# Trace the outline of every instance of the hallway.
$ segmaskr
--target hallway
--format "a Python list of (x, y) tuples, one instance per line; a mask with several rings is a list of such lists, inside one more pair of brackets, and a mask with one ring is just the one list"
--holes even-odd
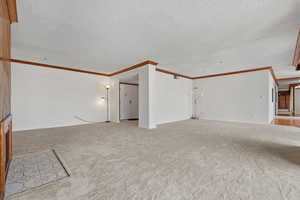
[(272, 123), (272, 124), (285, 126), (289, 126), (300, 127), (300, 117), (296, 117), (290, 116), (292, 117), (279, 115), (278, 114), (277, 118), (274, 119)]

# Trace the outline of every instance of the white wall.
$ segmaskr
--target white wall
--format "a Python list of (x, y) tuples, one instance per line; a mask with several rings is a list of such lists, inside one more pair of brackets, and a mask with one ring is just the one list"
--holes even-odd
[(134, 85), (120, 84), (120, 118), (121, 120), (126, 119), (138, 119), (139, 115), (138, 108), (138, 85)]
[(275, 110), (277, 106), (276, 98), (277, 99), (275, 96), (276, 96), (277, 86), (275, 81), (270, 72), (269, 74), (269, 93), (268, 91), (269, 99), (269, 114), (268, 119), (269, 123), (271, 123), (275, 116)]
[(155, 92), (156, 90), (156, 96), (157, 100), (156, 109), (157, 111), (156, 116), (156, 120), (157, 124), (179, 121), (180, 120), (185, 120), (191, 118), (192, 114), (192, 80), (180, 77), (178, 79), (174, 79), (175, 76), (159, 72), (156, 72), (156, 82), (157, 86)]
[(150, 65), (148, 65), (141, 68), (140, 69), (138, 73), (139, 83), (139, 92), (138, 90), (139, 96), (139, 127), (144, 128), (153, 129), (151, 128), (156, 128), (157, 125), (156, 120), (156, 105), (157, 107), (156, 96), (156, 66)]
[(258, 71), (246, 73), (215, 77), (194, 80), (194, 87), (197, 87), (196, 94), (198, 99), (197, 114), (200, 119), (246, 122), (251, 123), (269, 123), (270, 121), (270, 80), (270, 71), (265, 70), (263, 71)]
[(172, 75), (167, 74), (155, 71), (155, 66), (144, 66), (143, 70), (139, 71), (139, 126), (145, 128), (155, 128), (159, 124), (189, 119), (192, 115), (192, 80), (186, 79), (184, 78), (174, 79)]
[(298, 88), (299, 89), (295, 89), (295, 114), (300, 114), (300, 89)]
[(118, 123), (120, 122), (119, 111), (119, 80), (114, 78), (111, 78), (109, 82), (112, 86), (112, 87), (109, 92), (109, 103), (110, 101), (109, 110), (109, 117), (112, 123), (113, 122)]
[[(12, 111), (14, 119), (14, 130), (21, 130), (43, 128), (67, 126), (82, 124), (89, 122), (101, 122), (106, 120), (106, 101), (100, 98), (105, 96), (105, 92), (104, 85), (110, 82), (110, 79), (100, 76), (69, 71), (60, 70), (13, 63), (12, 66)], [(76, 117), (82, 118), (82, 121)]]
[[(159, 124), (188, 119), (192, 116), (192, 99), (193, 85), (198, 88), (195, 93), (198, 98), (198, 108), (196, 112), (199, 117), (203, 119), (234, 121), (257, 123), (269, 123), (274, 117), (274, 105), (271, 101), (274, 82), (269, 71), (261, 71), (202, 79), (192, 81), (184, 78), (174, 79), (172, 75), (157, 72), (155, 66), (147, 65), (137, 71), (139, 78), (139, 108), (139, 126), (145, 128), (155, 128)], [(67, 126), (97, 122), (102, 122), (106, 120), (106, 101), (101, 98), (105, 96), (105, 84), (109, 83), (114, 86), (110, 91), (110, 119), (114, 122), (119, 122), (119, 81), (117, 77), (113, 79), (106, 77), (61, 70), (38, 67), (14, 63), (12, 69), (12, 109), (14, 117), (14, 130), (21, 130)], [(297, 111), (300, 112), (300, 104)]]

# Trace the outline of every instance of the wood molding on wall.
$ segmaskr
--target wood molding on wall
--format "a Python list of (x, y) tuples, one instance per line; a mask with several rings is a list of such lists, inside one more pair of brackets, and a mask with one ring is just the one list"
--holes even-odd
[(268, 67), (263, 67), (250, 69), (237, 71), (223, 73), (207, 75), (203, 76), (194, 77), (193, 79), (199, 79), (215, 77), (221, 76), (225, 76), (237, 74), (244, 73), (259, 71), (264, 70), (270, 70), (270, 72), (276, 84), (278, 85), (278, 80), (275, 75), (273, 68), (270, 66)]
[(181, 77), (189, 79), (194, 79), (192, 77), (184, 75), (177, 73), (176, 73), (162, 69), (158, 68), (156, 68), (156, 71), (161, 72), (163, 73), (172, 75)]
[[(5, 186), (6, 180), (9, 164), (12, 159), (12, 132), (11, 125), (12, 127), (11, 116), (11, 63), (7, 60), (0, 60), (0, 200), (3, 200), (5, 195)], [(16, 0), (0, 0), (0, 57), (11, 58), (11, 23), (15, 22), (17, 21), (17, 17)]]
[(137, 68), (142, 67), (149, 64), (153, 65), (157, 65), (158, 63), (151, 61), (147, 61), (140, 63), (134, 65), (124, 69), (111, 73), (104, 73), (96, 72), (74, 68), (67, 67), (54, 65), (47, 64), (36, 62), (28, 61), (17, 59), (12, 59), (0, 57), (0, 60), (10, 62), (24, 64), (30, 65), (57, 69), (71, 71), (77, 72), (90, 74), (104, 76), (108, 76), (108, 77), (112, 76), (126, 72), (133, 70)]
[(0, 57), (0, 60), (8, 61), (11, 62), (24, 64), (38, 66), (42, 67), (58, 69), (63, 70), (78, 72), (90, 74), (104, 76), (109, 76), (109, 74), (94, 72), (85, 70), (81, 70), (79, 69), (66, 67), (53, 65), (46, 64), (35, 62), (22, 60), (16, 59), (9, 59)]
[(296, 67), (296, 70), (300, 70), (300, 30), (299, 30), (297, 38), (296, 45), (295, 47), (293, 60), (292, 65)]
[(18, 22), (17, 9), (17, 7), (16, 0), (6, 0), (8, 8), (8, 12), (10, 21), (11, 23), (16, 22)]
[(119, 74), (133, 70), (137, 68), (142, 67), (146, 65), (155, 65), (155, 66), (159, 64), (153, 61), (147, 60), (149, 61), (147, 61), (140, 63), (137, 64), (121, 70), (114, 72), (110, 74), (109, 75), (109, 76), (113, 76)]
[(277, 79), (278, 81), (291, 80), (300, 79), (300, 77), (288, 77), (286, 78), (281, 78)]
[(199, 79), (208, 78), (220, 76), (224, 76), (236, 74), (245, 73), (257, 71), (264, 70), (272, 70), (272, 67), (263, 67), (259, 68), (256, 68), (244, 70), (230, 72), (215, 74), (201, 76), (193, 77), (193, 79)]
[[(113, 76), (133, 70), (146, 65), (158, 65), (158, 63), (150, 60), (139, 63), (124, 69), (115, 72), (109, 73), (103, 73), (84, 70), (73, 68), (60, 66), (41, 63), (16, 59), (11, 59), (0, 57), (0, 60), (10, 62), (25, 64), (43, 67), (58, 69), (77, 72), (90, 74), (104, 76), (110, 77)], [(181, 77), (189, 79), (198, 79), (209, 78), (214, 77), (231, 75), (236, 74), (245, 73), (263, 70), (270, 70), (271, 74), (275, 81), (275, 82), (282, 79), (277, 79), (274, 72), (273, 68), (270, 66), (269, 67), (265, 67), (255, 68), (244, 70), (230, 72), (200, 76), (193, 77), (173, 72), (159, 68), (156, 68), (156, 71), (167, 74)]]

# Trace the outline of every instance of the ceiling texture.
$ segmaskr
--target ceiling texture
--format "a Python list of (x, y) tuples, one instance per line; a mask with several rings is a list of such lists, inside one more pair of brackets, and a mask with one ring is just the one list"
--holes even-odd
[(286, 76), (299, 73), (291, 65), (300, 23), (300, 0), (159, 0), (41, 0), (17, 0), (19, 23), (13, 25), (13, 58), (100, 72), (109, 73), (148, 60), (158, 62), (160, 67), (175, 72), (191, 76), (195, 76), (239, 70), (258, 67), (273, 66), (277, 75)]

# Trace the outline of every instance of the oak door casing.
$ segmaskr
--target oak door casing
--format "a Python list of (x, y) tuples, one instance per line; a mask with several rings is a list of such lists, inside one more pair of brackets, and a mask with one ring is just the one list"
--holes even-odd
[[(12, 58), (10, 53), (11, 49), (11, 24), (12, 20), (11, 20), (14, 16), (12, 12), (9, 12), (9, 10), (13, 4), (11, 4), (13, 0), (0, 0), (0, 57), (7, 58)], [(10, 62), (6, 61), (0, 60), (0, 122), (9, 117), (11, 113), (11, 66)], [(4, 133), (4, 128), (2, 123), (0, 123), (0, 200), (4, 199), (5, 186), (6, 176), (7, 169), (9, 165), (9, 162), (12, 158), (12, 134), (10, 130), (10, 134)]]
[(279, 109), (289, 109), (290, 105), (289, 107), (290, 103), (290, 93), (288, 92), (279, 92), (279, 97), (278, 101), (279, 99), (278, 106), (279, 104)]
[[(0, 120), (2, 120), (6, 117), (11, 113), (11, 67), (10, 62), (0, 60)], [(0, 0), (0, 14), (0, 48), (0, 57), (9, 58), (10, 58), (11, 41), (10, 34), (11, 36), (11, 31), (8, 10), (6, 0)]]

